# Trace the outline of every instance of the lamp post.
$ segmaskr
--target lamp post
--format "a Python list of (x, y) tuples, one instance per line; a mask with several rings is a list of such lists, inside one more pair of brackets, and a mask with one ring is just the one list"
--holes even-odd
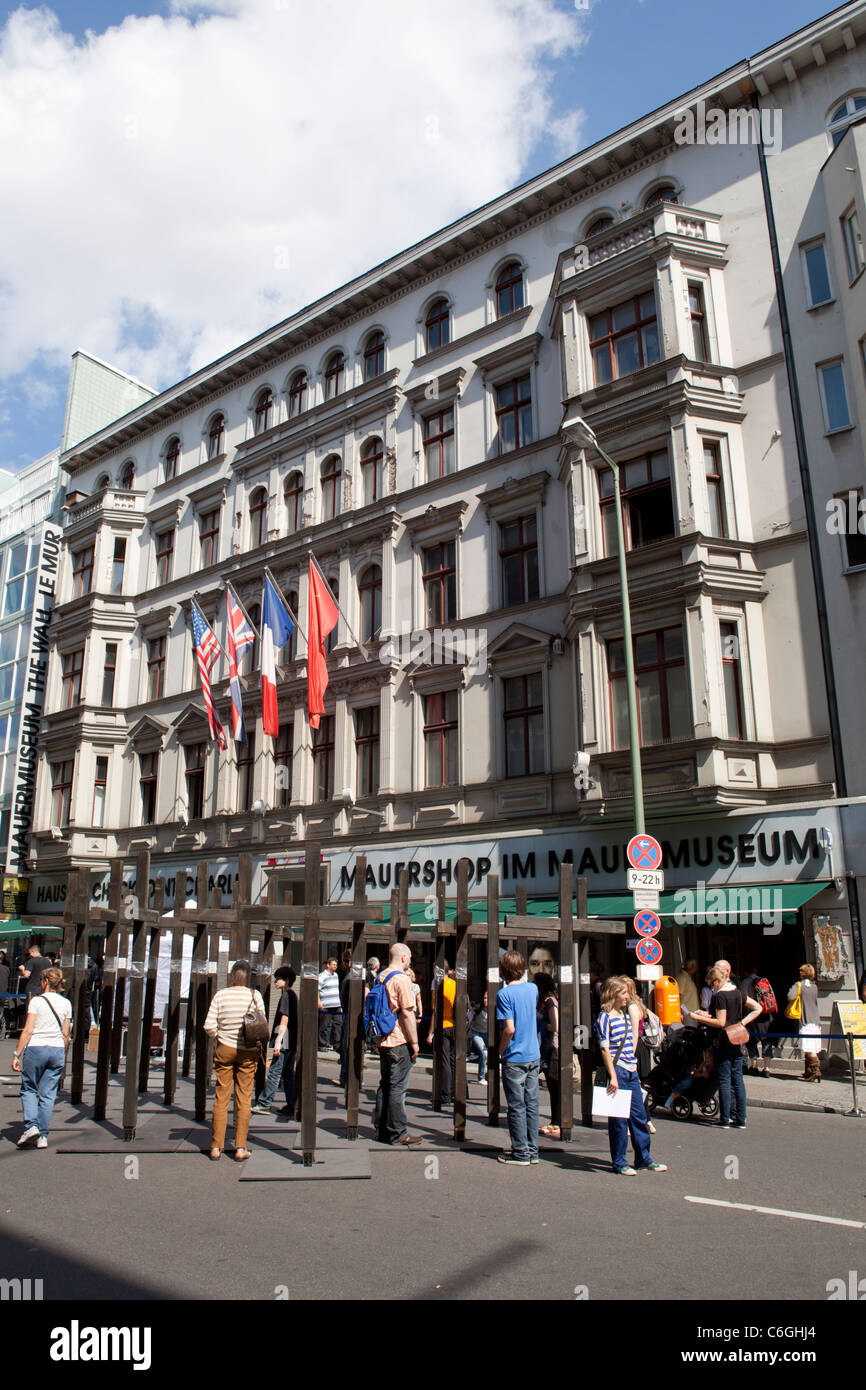
[(612, 470), (614, 481), (614, 496), (619, 574), (624, 633), (625, 666), (631, 771), (633, 790), (634, 834), (642, 834), (645, 830), (640, 745), (635, 688), (635, 678), (625, 544), (621, 505), (620, 476), (618, 465), (599, 445), (594, 432), (581, 416), (564, 421), (563, 432), (569, 441), (583, 447), (592, 447)]

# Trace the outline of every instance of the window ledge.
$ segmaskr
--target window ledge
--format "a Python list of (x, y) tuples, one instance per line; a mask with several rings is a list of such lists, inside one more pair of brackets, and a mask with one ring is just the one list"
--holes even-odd
[(857, 273), (853, 278), (849, 280), (848, 285), (849, 288), (853, 287), (861, 277), (866, 269), (866, 265), (860, 267), (859, 271)]
[(856, 427), (854, 423), (849, 423), (849, 424), (825, 431), (825, 437), (829, 438), (853, 431)]
[(835, 297), (832, 297), (826, 300), (810, 304), (807, 304), (807, 312), (811, 312), (828, 307), (836, 303)]
[(866, 573), (866, 563), (860, 565), (844, 567), (841, 573), (845, 576), (862, 574)]

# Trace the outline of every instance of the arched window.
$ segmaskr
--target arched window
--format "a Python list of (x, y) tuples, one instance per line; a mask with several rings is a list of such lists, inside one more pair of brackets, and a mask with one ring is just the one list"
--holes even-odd
[[(339, 633), (339, 618), (337, 623), (328, 637), (326, 641), (326, 652), (331, 653), (336, 645)], [(339, 603), (339, 581), (337, 575), (326, 575), (327, 582), (333, 594), (335, 600)]]
[(513, 261), (506, 264), (500, 272), (496, 282), (496, 299), (497, 317), (502, 317), (524, 306), (524, 283), (523, 272), (519, 262)]
[(249, 506), (250, 516), (250, 548), (255, 548), (262, 545), (267, 538), (267, 514), (268, 496), (265, 487), (259, 487), (252, 493)]
[(673, 185), (661, 185), (652, 191), (645, 200), (644, 207), (646, 209), (665, 203), (678, 204), (678, 195)]
[(264, 388), (256, 399), (254, 428), (254, 432), (257, 436), (270, 428), (272, 421), (274, 399), (270, 388)]
[(332, 399), (344, 391), (345, 371), (345, 359), (342, 353), (338, 351), (329, 356), (325, 372), (325, 400)]
[(450, 342), (450, 314), (448, 300), (441, 298), (434, 301), (429, 308), (425, 320), (425, 341), (426, 351), (430, 352)]
[(295, 373), (291, 380), (289, 392), (289, 415), (291, 419), (304, 412), (307, 407), (307, 395), (308, 385), (307, 374), (303, 369)]
[(135, 463), (131, 460), (129, 460), (123, 465), (120, 476), (120, 485), (123, 490), (132, 490), (134, 486), (135, 476)]
[(108, 474), (102, 474), (97, 481), (96, 486), (96, 491), (101, 491), (108, 488), (110, 485), (110, 479)]
[(303, 480), (300, 471), (294, 470), (286, 479), (284, 485), (284, 497), (287, 510), (287, 528), (289, 535), (297, 532), (301, 527), (303, 516), (302, 510), (303, 496)]
[(213, 417), (208, 434), (207, 451), (208, 460), (216, 459), (224, 452), (225, 430), (225, 417), (219, 413)]
[(866, 94), (860, 94), (850, 95), (834, 109), (828, 121), (828, 131), (834, 148), (839, 144), (847, 128), (857, 116), (866, 111)]
[(180, 454), (181, 453), (179, 437), (175, 436), (170, 439), (166, 447), (164, 458), (164, 481), (170, 481), (176, 477), (179, 469)]
[(585, 233), (586, 237), (591, 237), (607, 231), (614, 226), (614, 217), (607, 215), (602, 215), (593, 222), (587, 229)]
[(366, 343), (364, 351), (364, 380), (369, 381), (382, 374), (385, 369), (385, 340), (384, 335), (380, 330), (370, 335)]
[(338, 455), (331, 455), (323, 462), (321, 470), (322, 504), (322, 520), (333, 520), (340, 512), (340, 483), (342, 475), (341, 462)]
[(367, 441), (362, 448), (360, 461), (361, 479), (362, 505), (367, 505), (378, 500), (382, 493), (382, 466), (384, 455), (382, 439), (374, 438)]
[(360, 576), (359, 587), (361, 614), (361, 642), (375, 639), (381, 628), (382, 598), (382, 572), (378, 565), (374, 564), (367, 567)]

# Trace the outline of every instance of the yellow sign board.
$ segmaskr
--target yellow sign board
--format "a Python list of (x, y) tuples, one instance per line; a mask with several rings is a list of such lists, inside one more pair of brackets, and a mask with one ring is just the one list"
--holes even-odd
[[(866, 1004), (856, 1000), (843, 1000), (835, 1002), (835, 1013), (838, 1023), (838, 1031), (844, 1034), (851, 1033), (853, 1037), (853, 1047), (855, 1059), (866, 1060)], [(836, 1032), (837, 1028), (834, 1026), (832, 1031)]]

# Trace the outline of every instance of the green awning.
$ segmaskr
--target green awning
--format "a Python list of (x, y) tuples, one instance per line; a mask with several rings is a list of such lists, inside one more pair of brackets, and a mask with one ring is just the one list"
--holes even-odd
[(19, 917), (0, 922), (0, 938), (9, 938), (19, 936), (41, 935), (62, 937), (63, 931), (62, 927), (42, 925), (25, 926)]

